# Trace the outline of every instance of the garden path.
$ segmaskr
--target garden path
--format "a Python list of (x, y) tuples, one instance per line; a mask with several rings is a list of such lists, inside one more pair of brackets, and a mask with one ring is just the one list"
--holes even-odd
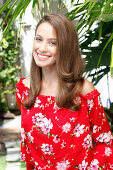
[(20, 131), (21, 123), (21, 119), (20, 115), (18, 116), (16, 116), (15, 119), (13, 119), (6, 121), (6, 120), (2, 123), (4, 124), (0, 126), (0, 142), (6, 143), (5, 144), (5, 146), (7, 150), (6, 160), (7, 164), (6, 165), (6, 169), (2, 169), (5, 170), (20, 170), (21, 168), (21, 164), (19, 160), (20, 154)]

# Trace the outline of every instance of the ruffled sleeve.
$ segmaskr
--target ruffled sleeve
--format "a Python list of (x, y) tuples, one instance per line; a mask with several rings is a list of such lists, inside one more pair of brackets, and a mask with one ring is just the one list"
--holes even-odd
[(81, 96), (87, 101), (87, 106), (89, 118), (91, 131), (92, 135), (93, 142), (95, 147), (94, 156), (94, 157), (91, 163), (90, 168), (91, 169), (96, 164), (98, 168), (100, 167), (110, 169), (108, 170), (113, 169), (113, 136), (110, 129), (109, 124), (104, 111), (104, 108), (103, 108), (100, 96), (100, 93), (96, 90), (93, 91), (85, 96)]
[(16, 96), (17, 102), (19, 106), (21, 112), (21, 103), (24, 97), (28, 95), (28, 87), (25, 87), (22, 81), (26, 78), (20, 78), (20, 81), (17, 83), (15, 89), (16, 87)]
[(20, 78), (20, 80), (16, 85), (16, 96), (17, 102), (19, 106), (19, 107), (21, 111), (21, 103), (22, 99), (23, 87), (22, 82), (23, 78)]
[(23, 99), (28, 95), (28, 89), (29, 91), (28, 87), (27, 87), (23, 84), (23, 80), (26, 78), (20, 78), (20, 80), (16, 85), (16, 96), (17, 102), (19, 106), (21, 113), (21, 152), (20, 157), (21, 161), (25, 161), (26, 162), (26, 166), (27, 170), (33, 170), (34, 168), (35, 167), (31, 164), (30, 164), (28, 160), (29, 160), (29, 155), (28, 151), (29, 149), (27, 145), (27, 135), (23, 125), (23, 121), (24, 113), (22, 108), (22, 104), (21, 104)]

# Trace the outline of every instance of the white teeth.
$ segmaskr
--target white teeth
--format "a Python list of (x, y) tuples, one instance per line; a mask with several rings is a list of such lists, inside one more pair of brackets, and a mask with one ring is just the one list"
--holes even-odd
[(41, 58), (48, 58), (48, 56), (44, 56), (39, 54), (37, 55)]

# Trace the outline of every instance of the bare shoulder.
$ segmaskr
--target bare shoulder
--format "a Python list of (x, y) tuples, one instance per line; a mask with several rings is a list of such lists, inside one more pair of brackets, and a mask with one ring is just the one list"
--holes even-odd
[(85, 96), (87, 94), (95, 90), (95, 88), (91, 82), (85, 79), (84, 78), (84, 82), (82, 90), (81, 89), (81, 94)]
[(27, 87), (30, 88), (30, 79), (25, 78), (25, 79), (22, 80), (22, 82), (26, 88)]

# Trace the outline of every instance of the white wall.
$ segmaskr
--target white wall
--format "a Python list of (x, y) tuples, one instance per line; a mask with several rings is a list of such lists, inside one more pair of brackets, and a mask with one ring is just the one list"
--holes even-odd
[[(103, 77), (95, 87), (96, 87), (101, 94), (102, 103), (104, 107), (110, 106), (109, 105), (109, 103), (107, 103), (107, 99), (110, 97), (111, 102), (113, 102), (113, 77), (112, 79), (109, 73), (109, 76), (108, 77), (109, 77), (107, 82), (107, 76), (107, 75)], [(109, 87), (109, 93), (108, 90), (108, 85)], [(109, 81), (109, 85), (108, 83)]]

